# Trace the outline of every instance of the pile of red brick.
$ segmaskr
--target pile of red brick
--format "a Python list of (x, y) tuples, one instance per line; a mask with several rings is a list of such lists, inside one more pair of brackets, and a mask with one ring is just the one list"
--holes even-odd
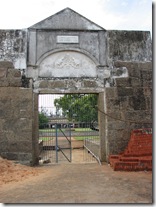
[(109, 161), (112, 168), (116, 171), (139, 171), (148, 170), (146, 171), (152, 170), (152, 129), (150, 128), (146, 129), (141, 129), (133, 130), (131, 133), (130, 141), (129, 141), (128, 145), (124, 151), (124, 152), (118, 155), (110, 155), (109, 157)]

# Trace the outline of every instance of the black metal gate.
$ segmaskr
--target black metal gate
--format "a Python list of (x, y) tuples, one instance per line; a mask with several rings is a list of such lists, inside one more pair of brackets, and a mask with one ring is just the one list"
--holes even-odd
[(99, 136), (97, 108), (97, 96), (94, 94), (79, 94), (53, 95), (48, 94), (46, 95), (41, 95), (42, 100), (39, 99), (39, 137), (40, 155), (42, 162), (46, 163), (75, 162), (96, 162), (100, 160), (98, 156), (99, 152)]

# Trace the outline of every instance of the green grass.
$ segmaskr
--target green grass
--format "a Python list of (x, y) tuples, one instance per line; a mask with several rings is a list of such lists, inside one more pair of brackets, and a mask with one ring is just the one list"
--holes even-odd
[[(83, 141), (83, 140), (88, 138), (88, 137), (85, 136), (77, 136), (73, 138), (79, 141)], [(94, 137), (90, 137), (89, 138), (90, 139), (94, 139), (92, 140), (96, 139), (99, 139), (99, 136), (92, 136)]]
[(86, 138), (81, 136), (80, 136), (79, 137), (75, 137), (73, 138), (78, 141), (82, 141)]
[(39, 129), (39, 132), (55, 132), (55, 129), (51, 129), (47, 128), (48, 129)]
[(75, 131), (77, 132), (81, 132), (88, 131), (86, 132), (90, 131), (94, 131), (92, 129), (88, 128), (75, 128)]
[(52, 137), (40, 137), (39, 140), (47, 141), (55, 139)]
[[(81, 132), (88, 131), (86, 132), (90, 131), (94, 131), (92, 129), (88, 128), (71, 128), (72, 131), (74, 129), (75, 132)], [(46, 128), (48, 129), (39, 129), (39, 132), (55, 132), (56, 129), (52, 129)], [(70, 128), (61, 128), (62, 131), (65, 131)], [(59, 131), (59, 128), (58, 129)]]

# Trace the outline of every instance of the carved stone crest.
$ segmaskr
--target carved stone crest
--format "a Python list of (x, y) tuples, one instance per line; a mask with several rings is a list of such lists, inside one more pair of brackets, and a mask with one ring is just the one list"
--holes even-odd
[(81, 67), (81, 62), (77, 59), (76, 59), (70, 55), (69, 54), (65, 54), (65, 55), (64, 57), (60, 59), (55, 62), (55, 68), (60, 68), (60, 69), (64, 68), (65, 69), (69, 69), (73, 68), (77, 69)]

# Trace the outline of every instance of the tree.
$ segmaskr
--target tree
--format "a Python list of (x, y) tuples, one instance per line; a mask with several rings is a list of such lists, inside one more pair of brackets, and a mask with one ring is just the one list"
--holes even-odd
[(46, 124), (47, 126), (48, 121), (47, 112), (43, 109), (45, 108), (41, 108), (41, 112), (39, 112), (39, 127), (40, 129), (45, 128)]
[(62, 109), (62, 112), (64, 116), (68, 118), (69, 121), (73, 121), (72, 120), (79, 122), (90, 122), (97, 121), (98, 119), (98, 115), (96, 106), (97, 104), (97, 95), (93, 94), (66, 94), (64, 96), (54, 100), (54, 105), (56, 106), (57, 110)]

